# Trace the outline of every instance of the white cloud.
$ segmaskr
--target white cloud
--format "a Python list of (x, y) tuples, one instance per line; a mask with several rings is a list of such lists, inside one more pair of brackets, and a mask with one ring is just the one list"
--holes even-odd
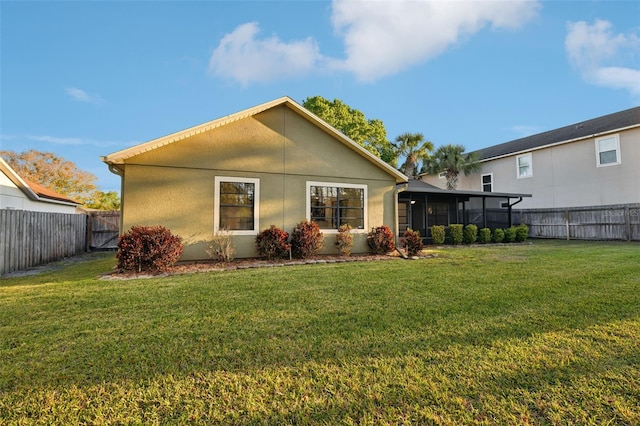
[(87, 142), (81, 138), (69, 138), (59, 137), (44, 135), (26, 135), (25, 137), (30, 140), (34, 141), (65, 145), (83, 145)]
[(90, 94), (83, 90), (75, 87), (68, 87), (64, 90), (70, 97), (77, 101), (91, 103), (96, 104), (100, 104), (104, 102), (104, 99), (100, 96), (96, 94)]
[(519, 136), (517, 137), (524, 137), (540, 133), (541, 129), (537, 126), (531, 125), (515, 125), (511, 127), (511, 130)]
[(527, 0), (497, 1), (450, 1), (404, 0), (388, 1), (334, 0), (332, 4), (332, 22), (334, 30), (344, 41), (345, 57), (341, 59), (324, 57), (320, 54), (317, 42), (312, 38), (297, 41), (285, 42), (276, 37), (258, 38), (259, 28), (258, 23), (247, 23), (239, 26), (230, 33), (224, 36), (211, 55), (209, 66), (209, 73), (235, 80), (245, 85), (255, 82), (264, 82), (308, 74), (315, 71), (346, 71), (354, 74), (359, 81), (369, 82), (396, 73), (436, 56), (461, 40), (488, 26), (495, 28), (517, 28), (536, 16), (540, 6), (540, 2)]
[(243, 85), (255, 82), (263, 82), (292, 77), (311, 72), (322, 60), (317, 44), (311, 37), (300, 41), (284, 42), (275, 37), (259, 39), (256, 37), (260, 30), (257, 23), (247, 23), (237, 27), (234, 31), (224, 36), (212, 54), (209, 63), (209, 70), (212, 74), (236, 80)]
[(41, 142), (59, 145), (86, 146), (106, 147), (121, 146), (131, 146), (139, 144), (139, 141), (132, 141), (128, 142), (118, 141), (101, 141), (89, 138), (71, 137), (63, 137), (47, 135), (36, 135), (28, 134), (19, 136), (13, 135), (5, 135), (13, 139), (25, 139), (30, 141)]
[(612, 24), (605, 20), (597, 20), (591, 25), (583, 21), (567, 23), (567, 35), (565, 41), (566, 52), (572, 65), (579, 71), (585, 81), (597, 85), (610, 88), (628, 90), (632, 95), (640, 96), (640, 69), (622, 66), (630, 59), (637, 61), (640, 51), (640, 38), (634, 33), (627, 35), (613, 33)]
[(335, 30), (344, 38), (346, 58), (335, 65), (350, 71), (361, 81), (372, 81), (401, 71), (413, 65), (434, 58), (463, 38), (472, 35), (488, 25), (494, 28), (517, 28), (536, 16), (540, 5), (534, 1), (420, 1), (368, 1), (336, 0), (333, 4), (332, 20)]

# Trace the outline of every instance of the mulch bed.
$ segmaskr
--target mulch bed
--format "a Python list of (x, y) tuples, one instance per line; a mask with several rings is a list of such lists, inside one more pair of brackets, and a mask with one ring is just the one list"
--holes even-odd
[[(140, 273), (113, 271), (100, 277), (105, 280), (113, 280), (147, 278), (153, 278), (183, 274), (203, 272), (226, 271), (258, 268), (273, 267), (279, 267), (303, 265), (360, 262), (384, 260), (402, 259), (401, 254), (395, 251), (384, 255), (377, 255), (371, 254), (344, 256), (330, 255), (317, 256), (309, 259), (300, 260), (298, 259), (280, 259), (268, 260), (261, 258), (243, 259), (239, 259), (226, 263), (215, 261), (181, 262), (167, 270), (162, 272), (144, 272)], [(435, 255), (424, 255), (419, 258), (434, 257)]]

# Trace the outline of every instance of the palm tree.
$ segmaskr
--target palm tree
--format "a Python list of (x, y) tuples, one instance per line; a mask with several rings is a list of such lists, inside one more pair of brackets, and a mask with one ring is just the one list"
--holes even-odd
[(461, 173), (467, 174), (481, 171), (481, 166), (476, 155), (472, 154), (464, 155), (465, 147), (461, 145), (454, 145), (450, 144), (448, 145), (440, 146), (429, 160), (425, 162), (424, 171), (430, 174), (438, 174), (444, 172), (446, 177), (447, 189), (456, 189), (459, 175)]
[(429, 154), (434, 148), (433, 143), (427, 140), (425, 141), (422, 133), (405, 133), (400, 135), (395, 139), (396, 143), (394, 145), (396, 149), (396, 153), (398, 157), (405, 157), (405, 161), (401, 169), (407, 176), (411, 178), (415, 177), (418, 169), (418, 163), (429, 158)]

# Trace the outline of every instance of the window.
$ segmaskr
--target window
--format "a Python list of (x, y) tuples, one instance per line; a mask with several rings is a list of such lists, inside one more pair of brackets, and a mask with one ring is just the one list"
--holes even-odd
[(214, 212), (214, 231), (221, 229), (228, 229), (232, 234), (241, 235), (255, 235), (258, 233), (259, 223), (258, 217), (259, 207), (259, 179), (228, 177), (215, 177)]
[(520, 155), (516, 157), (517, 167), (517, 178), (527, 178), (533, 176), (532, 167), (532, 156), (531, 152), (526, 154)]
[(620, 154), (619, 137), (616, 133), (616, 135), (607, 136), (602, 138), (595, 139), (596, 149), (596, 161), (598, 167), (605, 166), (616, 165), (621, 163)]
[(440, 172), (438, 175), (439, 179), (446, 179), (446, 172)]
[(348, 224), (354, 229), (366, 229), (366, 219), (367, 189), (366, 185), (344, 184), (313, 182), (307, 182), (307, 218), (317, 223), (322, 230), (336, 230), (343, 224)]
[(482, 191), (485, 192), (493, 192), (493, 174), (491, 173), (489, 174), (483, 174), (481, 177)]

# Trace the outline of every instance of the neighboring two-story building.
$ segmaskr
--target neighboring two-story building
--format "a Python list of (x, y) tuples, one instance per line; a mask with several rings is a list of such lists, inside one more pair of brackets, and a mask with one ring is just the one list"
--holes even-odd
[[(623, 204), (640, 203), (640, 106), (630, 109), (573, 124), (560, 128), (482, 149), (477, 151), (482, 165), (481, 172), (465, 176), (460, 176), (458, 190), (510, 193), (526, 193), (534, 195), (525, 199), (518, 205), (518, 209), (616, 205)], [(441, 188), (445, 187), (445, 178), (437, 176), (421, 176), (424, 182)]]

